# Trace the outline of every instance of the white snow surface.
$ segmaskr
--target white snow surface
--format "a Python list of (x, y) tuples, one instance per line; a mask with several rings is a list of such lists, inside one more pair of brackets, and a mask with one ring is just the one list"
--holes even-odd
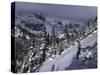
[(94, 31), (93, 33), (81, 41), (81, 47), (91, 46), (95, 45), (94, 44), (97, 40), (97, 31)]
[[(54, 63), (54, 70), (57, 71), (55, 70), (60, 70), (60, 71), (65, 69), (65, 67), (69, 67), (72, 62), (73, 58), (74, 57), (75, 57), (77, 52), (77, 48), (78, 44), (76, 42), (75, 45), (70, 46), (69, 48), (64, 50), (60, 56), (58, 55), (57, 54), (55, 58), (51, 60), (51, 58), (47, 59), (40, 68), (40, 70), (38, 71), (43, 72), (51, 71), (53, 65)], [(97, 41), (97, 31), (95, 31), (87, 37), (85, 39), (81, 40), (81, 43), (82, 47), (91, 46)]]

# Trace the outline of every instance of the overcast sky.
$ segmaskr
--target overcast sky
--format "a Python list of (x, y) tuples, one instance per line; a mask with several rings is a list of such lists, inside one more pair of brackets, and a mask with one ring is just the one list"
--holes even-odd
[(53, 17), (65, 18), (71, 20), (82, 22), (86, 22), (88, 19), (93, 18), (97, 16), (97, 7), (91, 6), (83, 6), (69, 5), (59, 5), (49, 4), (45, 4), (31, 3), (20, 2), (16, 2), (16, 12), (22, 14), (31, 14), (35, 12), (41, 13), (42, 14), (46, 16)]

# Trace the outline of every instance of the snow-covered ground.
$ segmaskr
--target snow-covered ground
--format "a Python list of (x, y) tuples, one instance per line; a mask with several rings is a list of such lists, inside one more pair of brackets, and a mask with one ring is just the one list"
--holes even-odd
[[(65, 51), (61, 53), (63, 54), (59, 55), (61, 56), (57, 55), (56, 56), (53, 60), (52, 58), (47, 59), (39, 69), (41, 69), (38, 71), (43, 72), (51, 71), (53, 69), (55, 71), (61, 70), (59, 71), (64, 70), (67, 68), (71, 66), (72, 68), (71, 64), (72, 65), (74, 59), (74, 62), (79, 62), (74, 58), (76, 57), (77, 49), (78, 44), (76, 42), (75, 45), (70, 46), (68, 49), (64, 50)], [(81, 46), (84, 48), (88, 46), (93, 46), (97, 41), (97, 30), (95, 31), (87, 37), (82, 40), (81, 41)], [(74, 67), (78, 67), (78, 63), (77, 66)]]
[(94, 31), (93, 33), (81, 41), (81, 46), (84, 47), (89, 46), (93, 46), (96, 41), (97, 43), (97, 31)]

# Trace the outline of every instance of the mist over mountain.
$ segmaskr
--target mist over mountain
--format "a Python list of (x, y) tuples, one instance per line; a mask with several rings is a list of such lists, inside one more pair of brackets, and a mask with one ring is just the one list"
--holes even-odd
[(16, 3), (16, 13), (28, 15), (31, 14), (33, 14), (33, 12), (41, 13), (41, 14), (46, 16), (49, 17), (55, 17), (60, 18), (58, 17), (63, 18), (70, 20), (80, 22), (84, 22), (82, 23), (87, 22), (87, 20), (93, 18), (94, 19), (97, 14), (96, 9), (97, 11), (97, 7), (93, 6), (84, 6), (70, 5), (60, 5), (60, 6), (56, 4), (48, 4), (34, 3), (29, 3), (19, 2), (21, 3)]

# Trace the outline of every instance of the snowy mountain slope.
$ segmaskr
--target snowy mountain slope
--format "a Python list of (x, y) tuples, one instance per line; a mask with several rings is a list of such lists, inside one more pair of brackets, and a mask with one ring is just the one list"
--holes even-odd
[[(59, 70), (64, 70), (67, 69), (65, 70), (69, 69), (73, 69), (77, 67), (78, 68), (79, 67), (80, 68), (84, 68), (82, 67), (86, 68), (86, 65), (82, 66), (79, 65), (80, 62), (81, 61), (76, 59), (77, 48), (78, 44), (76, 42), (76, 44), (72, 46), (65, 50), (64, 51), (61, 56), (56, 56), (54, 59), (50, 60), (48, 58), (40, 68), (40, 72), (47, 71), (51, 71), (53, 67), (53, 70), (56, 70), (54, 71)], [(87, 37), (85, 39), (81, 40), (81, 43), (82, 47), (91, 46), (93, 46), (97, 40), (97, 31), (95, 31)], [(94, 61), (92, 61), (88, 63), (94, 64), (92, 62)], [(95, 49), (96, 51), (95, 46), (93, 50), (95, 51)]]
[[(27, 72), (46, 71), (63, 70), (67, 69), (72, 63), (73, 65), (73, 60), (74, 58), (76, 62), (77, 61), (75, 58), (76, 56), (78, 45), (79, 44), (75, 42), (79, 39), (83, 39), (84, 40), (80, 41), (82, 48), (87, 47), (87, 45), (90, 47), (94, 46), (94, 41), (97, 41), (95, 37), (97, 37), (95, 33), (98, 31), (92, 33), (92, 30), (93, 32), (95, 28), (96, 30), (96, 21), (93, 22), (93, 24), (84, 25), (82, 24), (71, 22), (66, 19), (65, 20), (52, 18), (51, 16), (49, 21), (46, 17), (40, 14), (33, 13), (33, 15), (21, 15), (21, 16), (16, 15), (15, 21), (16, 19), (15, 28), (12, 29), (12, 36), (15, 37), (16, 47), (16, 52), (17, 58), (16, 56), (17, 69), (16, 67), (17, 72)], [(79, 56), (84, 57), (84, 53), (89, 57), (96, 49), (94, 48), (95, 49), (91, 49), (90, 55), (87, 55), (86, 52), (81, 52), (83, 53)], [(30, 55), (30, 51), (32, 52), (33, 56)], [(22, 63), (25, 62), (26, 64)], [(91, 42), (91, 43), (88, 42), (92, 41)], [(21, 63), (20, 65), (18, 64)], [(88, 34), (92, 34), (90, 35)], [(23, 66), (24, 64), (24, 68)], [(93, 34), (93, 37), (92, 35)], [(32, 58), (29, 58), (30, 57)]]
[[(55, 71), (59, 66), (61, 71), (62, 70), (64, 69), (64, 66), (68, 66), (72, 63), (69, 62), (71, 62), (73, 57), (75, 56), (77, 49), (77, 45), (76, 45), (72, 47), (69, 47), (71, 48), (64, 50), (67, 51), (60, 56), (58, 56), (52, 60), (50, 60), (48, 59), (40, 69), (40, 71), (50, 71), (52, 67), (53, 63), (55, 66)], [(73, 52), (69, 52), (73, 50), (74, 50)]]
[(90, 35), (81, 41), (81, 46), (84, 47), (89, 46), (93, 46), (93, 45), (97, 40), (97, 31), (95, 31), (91, 34), (93, 35)]

